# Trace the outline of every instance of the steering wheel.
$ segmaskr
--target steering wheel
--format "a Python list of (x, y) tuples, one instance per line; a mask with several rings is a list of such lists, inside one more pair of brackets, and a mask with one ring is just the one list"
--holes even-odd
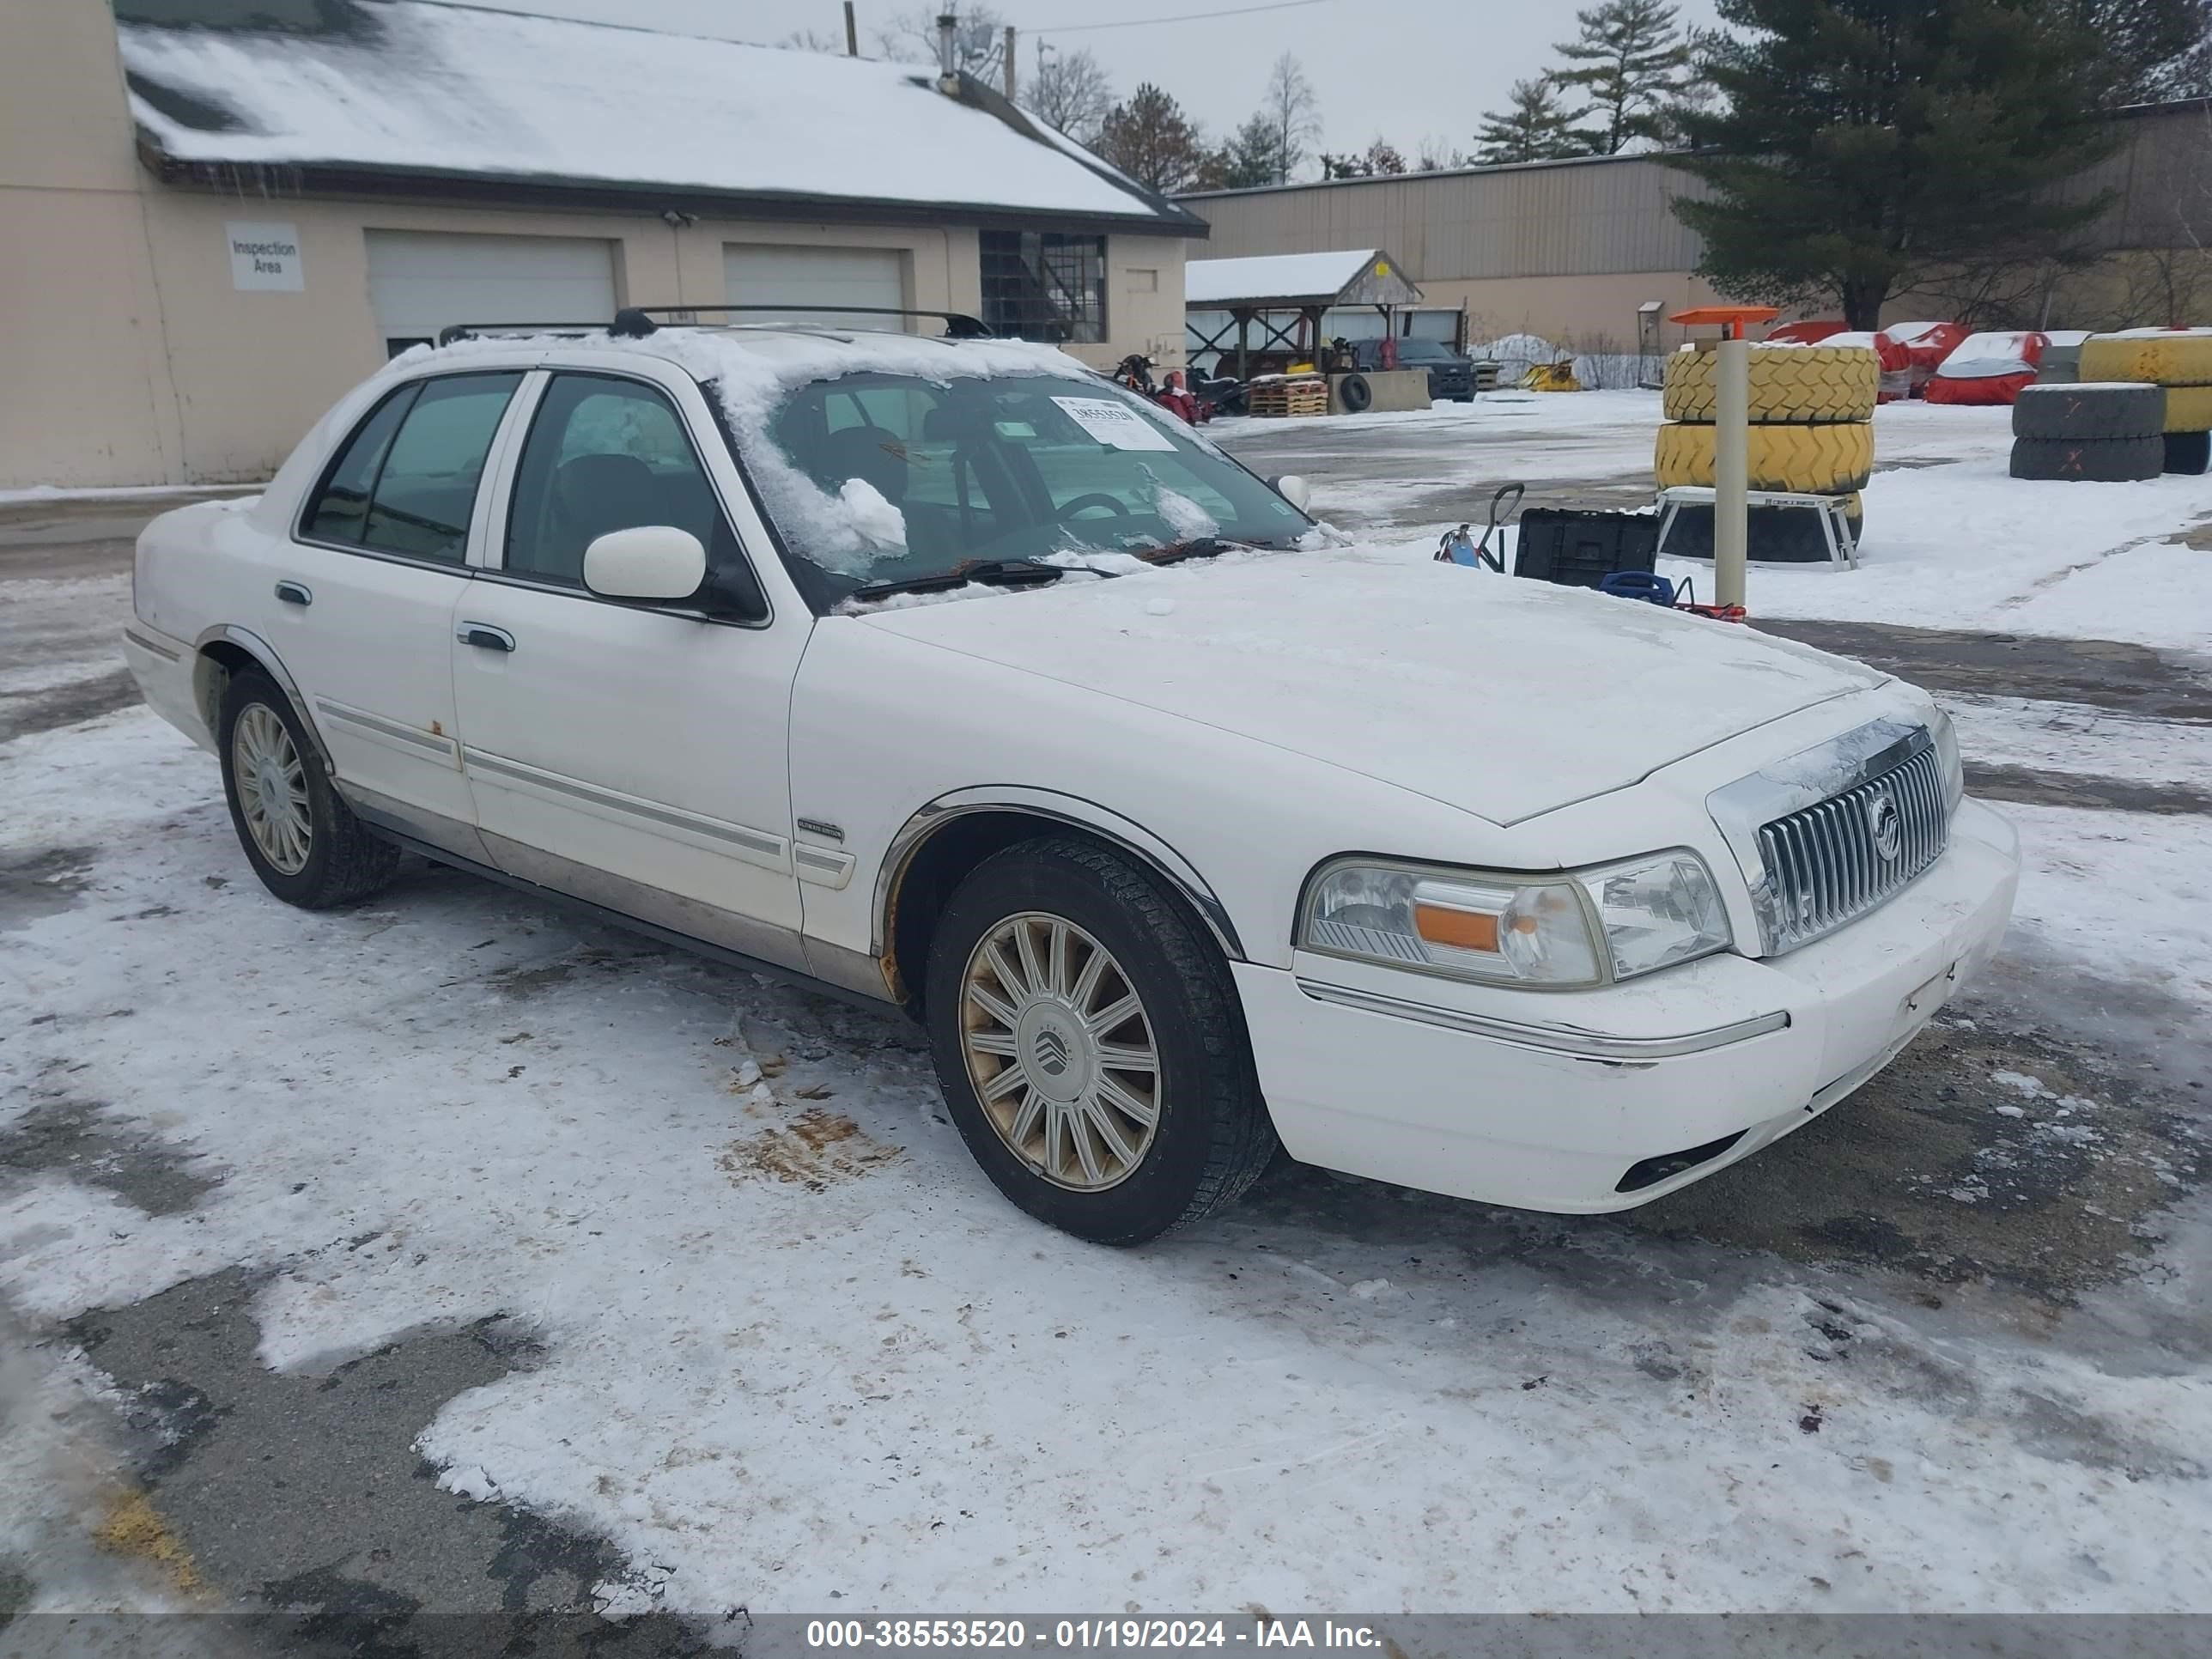
[(1092, 492), (1074, 498), (1058, 509), (1055, 516), (1058, 520), (1066, 520), (1079, 512), (1091, 507), (1103, 507), (1117, 516), (1129, 517), (1129, 508), (1115, 496), (1102, 492)]

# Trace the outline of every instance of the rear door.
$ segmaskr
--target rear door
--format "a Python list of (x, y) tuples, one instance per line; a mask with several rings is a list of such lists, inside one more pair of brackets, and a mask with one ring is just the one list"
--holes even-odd
[(406, 382), (386, 395), (355, 427), (307, 499), (264, 611), (269, 638), (305, 694), (342, 781), (360, 803), (395, 818), (427, 840), (462, 851), (472, 842), (473, 804), (461, 771), (452, 670), (453, 617), (471, 578), (466, 559), (488, 454), (523, 374), (507, 371), (442, 375)]

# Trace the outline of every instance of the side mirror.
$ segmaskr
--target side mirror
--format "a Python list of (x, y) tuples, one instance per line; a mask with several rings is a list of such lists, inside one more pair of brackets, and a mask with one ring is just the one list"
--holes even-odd
[(689, 532), (669, 526), (643, 526), (610, 532), (593, 540), (585, 550), (582, 571), (585, 586), (593, 592), (608, 598), (641, 600), (679, 600), (693, 596), (707, 577), (707, 555), (702, 543)]
[(1283, 475), (1268, 480), (1271, 488), (1294, 507), (1304, 513), (1311, 500), (1311, 488), (1304, 478), (1297, 475)]

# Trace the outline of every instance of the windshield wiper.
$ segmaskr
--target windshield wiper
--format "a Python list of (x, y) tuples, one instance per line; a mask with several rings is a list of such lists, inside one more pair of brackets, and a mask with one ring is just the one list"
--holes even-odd
[(1248, 547), (1254, 544), (1229, 541), (1217, 536), (1206, 536), (1173, 544), (1167, 546), (1135, 552), (1135, 556), (1152, 565), (1168, 565), (1194, 558), (1216, 556), (1229, 550)]
[(863, 600), (897, 594), (951, 591), (972, 582), (1012, 586), (1042, 585), (1060, 580), (1071, 568), (1029, 559), (993, 559), (967, 561), (946, 571), (927, 575), (889, 580), (867, 584), (854, 590), (848, 597)]

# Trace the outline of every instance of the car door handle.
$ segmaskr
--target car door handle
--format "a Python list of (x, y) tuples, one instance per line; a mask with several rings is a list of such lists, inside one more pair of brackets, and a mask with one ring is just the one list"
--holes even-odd
[(276, 582), (274, 590), (276, 598), (283, 603), (305, 607), (313, 604), (313, 596), (310, 589), (300, 582), (287, 580)]
[(479, 623), (462, 622), (457, 628), (456, 636), (459, 642), (477, 647), (510, 653), (515, 649), (516, 643), (513, 635), (506, 630)]

